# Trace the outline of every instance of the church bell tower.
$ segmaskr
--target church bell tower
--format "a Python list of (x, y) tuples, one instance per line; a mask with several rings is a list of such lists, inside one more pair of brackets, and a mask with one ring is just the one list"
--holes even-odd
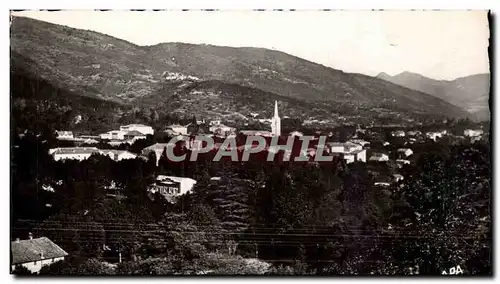
[(275, 102), (274, 115), (271, 121), (272, 135), (275, 136), (280, 136), (281, 134), (281, 121), (278, 112), (278, 105), (276, 100)]

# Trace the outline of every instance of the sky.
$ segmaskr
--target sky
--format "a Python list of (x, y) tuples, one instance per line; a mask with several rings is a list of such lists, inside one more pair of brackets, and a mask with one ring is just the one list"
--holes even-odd
[(40, 11), (26, 11), (13, 13), (13, 15), (24, 16), (71, 27), (96, 31), (129, 41), (139, 45), (152, 45), (163, 42), (203, 43), (208, 44), (239, 47), (243, 46), (268, 48), (281, 51), (340, 70), (375, 76), (381, 72), (395, 75), (404, 71), (418, 73), (431, 78), (449, 80), (474, 74), (489, 72), (488, 46), (489, 42), (489, 29), (486, 11), (310, 11), (251, 11), (247, 10), (221, 11), (148, 11), (144, 12), (130, 11), (110, 11), (73, 10), (56, 12)]

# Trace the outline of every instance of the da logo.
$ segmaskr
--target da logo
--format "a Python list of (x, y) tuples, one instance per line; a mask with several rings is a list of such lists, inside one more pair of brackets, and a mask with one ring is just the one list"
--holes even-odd
[(463, 271), (459, 265), (458, 265), (455, 267), (450, 268), (448, 272), (445, 271), (447, 270), (443, 270), (442, 275), (458, 275), (463, 274)]

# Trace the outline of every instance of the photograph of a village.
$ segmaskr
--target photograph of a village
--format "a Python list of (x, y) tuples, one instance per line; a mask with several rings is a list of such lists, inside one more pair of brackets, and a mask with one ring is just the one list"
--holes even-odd
[(488, 11), (261, 11), (246, 10), (216, 11), (117, 11), (83, 10), (41, 11), (10, 11), (10, 273), (17, 276), (180, 276), (184, 275), (319, 276), (492, 276), (492, 243), (490, 65), (488, 50), (491, 30)]

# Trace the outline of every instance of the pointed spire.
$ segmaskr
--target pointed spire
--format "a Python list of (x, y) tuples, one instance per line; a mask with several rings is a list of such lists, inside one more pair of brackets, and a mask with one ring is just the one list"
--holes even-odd
[(278, 112), (278, 105), (276, 100), (275, 103), (274, 117), (279, 117)]

